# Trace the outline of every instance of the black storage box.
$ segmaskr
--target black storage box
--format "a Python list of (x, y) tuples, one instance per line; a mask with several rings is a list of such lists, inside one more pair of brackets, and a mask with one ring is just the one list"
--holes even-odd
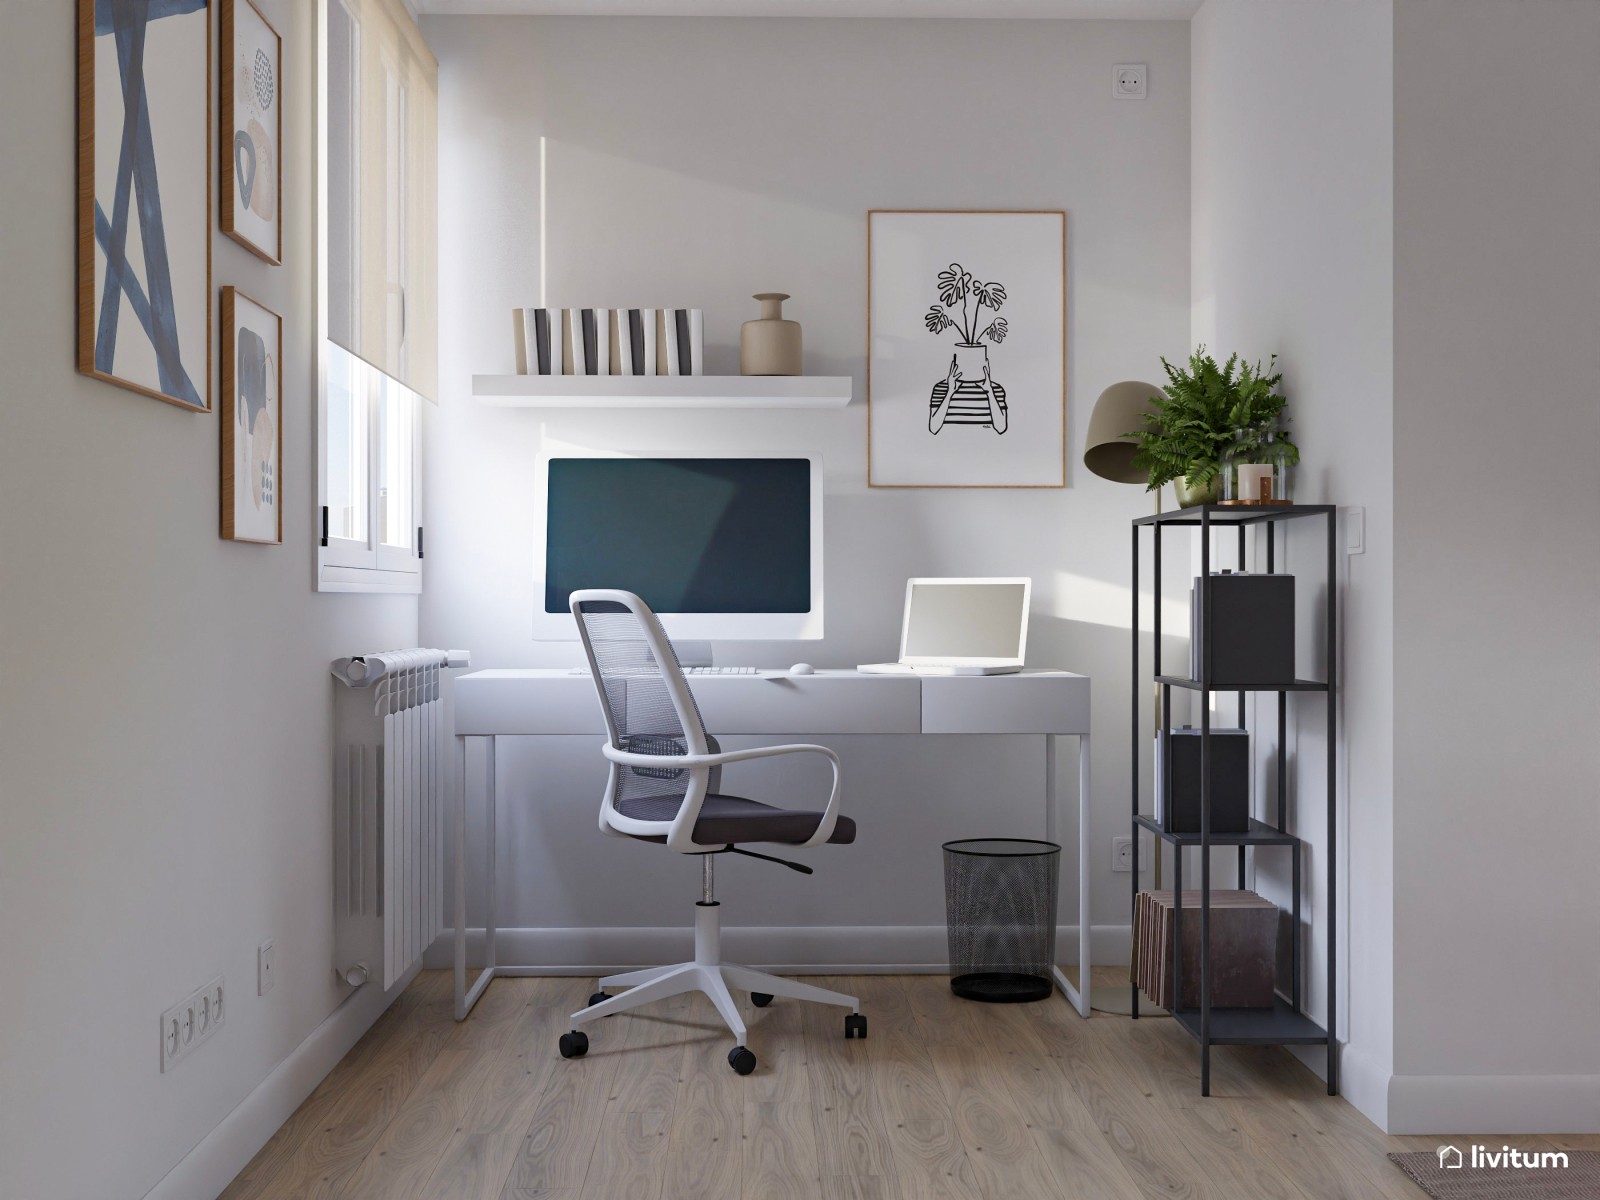
[[(1243, 573), (1224, 571), (1211, 575), (1211, 594), (1215, 611), (1211, 618), (1211, 687), (1224, 690), (1231, 688), (1266, 688), (1295, 681), (1295, 610), (1293, 575)], [(1204, 595), (1201, 578), (1196, 577), (1191, 598), (1191, 678), (1201, 681), (1203, 665)]]
[[(1249, 777), (1250, 761), (1250, 739), (1246, 729), (1211, 729), (1211, 833), (1248, 833), (1250, 813)], [(1161, 819), (1164, 830), (1176, 833), (1199, 833), (1201, 829), (1201, 730), (1186, 725), (1169, 731), (1170, 751), (1170, 781), (1166, 784)]]

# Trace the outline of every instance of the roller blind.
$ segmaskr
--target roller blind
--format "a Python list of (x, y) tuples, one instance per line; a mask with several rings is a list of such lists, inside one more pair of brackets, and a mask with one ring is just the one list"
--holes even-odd
[(326, 105), (328, 337), (339, 346), (433, 401), (437, 394), (437, 63), (401, 0), (328, 0)]

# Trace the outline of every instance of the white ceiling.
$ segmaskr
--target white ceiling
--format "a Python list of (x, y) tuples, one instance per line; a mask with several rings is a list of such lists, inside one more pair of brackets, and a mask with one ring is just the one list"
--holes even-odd
[(698, 16), (713, 17), (913, 17), (1189, 20), (1204, 0), (412, 0), (419, 13), (444, 15)]

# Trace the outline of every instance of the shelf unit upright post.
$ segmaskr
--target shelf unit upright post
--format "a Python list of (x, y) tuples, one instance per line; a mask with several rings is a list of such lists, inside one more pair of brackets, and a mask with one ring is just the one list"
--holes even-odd
[[(1337, 648), (1336, 505), (1242, 506), (1205, 505), (1136, 518), (1132, 524), (1132, 731), (1131, 810), (1133, 831), (1131, 893), (1135, 903), (1139, 884), (1139, 836), (1142, 829), (1174, 846), (1173, 973), (1174, 1018), (1199, 1041), (1201, 1054), (1201, 1095), (1210, 1095), (1210, 1047), (1220, 1044), (1282, 1045), (1323, 1044), (1327, 1053), (1327, 1093), (1338, 1093), (1337, 1018)], [(1326, 534), (1325, 648), (1322, 680), (1260, 681), (1236, 688), (1239, 724), (1244, 725), (1244, 697), (1251, 692), (1276, 692), (1276, 825), (1251, 818), (1246, 832), (1214, 834), (1211, 827), (1211, 699), (1215, 674), (1212, 637), (1211, 534), (1214, 527), (1237, 526), (1237, 569), (1244, 571), (1249, 526), (1266, 525), (1266, 573), (1277, 573), (1277, 523), (1291, 518), (1324, 519)], [(1210, 941), (1211, 849), (1229, 844), (1238, 847), (1238, 887), (1246, 886), (1246, 848), (1285, 847), (1291, 856), (1291, 996), (1268, 1009), (1212, 1009)], [(1327, 898), (1326, 1031), (1303, 1012), (1301, 970), (1301, 889), (1303, 842), (1287, 829), (1287, 694), (1291, 691), (1325, 695), (1327, 765), (1326, 894)], [(1140, 529), (1148, 525), (1153, 533), (1153, 675), (1161, 693), (1156, 745), (1164, 760), (1156, 777), (1161, 787), (1170, 786), (1171, 700), (1173, 687), (1198, 692), (1200, 702), (1201, 823), (1198, 834), (1167, 831), (1154, 817), (1139, 813), (1141, 677), (1139, 645), (1141, 634), (1139, 576)], [(1167, 525), (1200, 529), (1201, 647), (1199, 679), (1164, 674), (1161, 661), (1162, 611), (1162, 530)], [(1200, 1008), (1182, 1008), (1183, 884), (1184, 849), (1200, 849)], [(1137, 983), (1130, 986), (1132, 1019), (1139, 1018), (1140, 998)]]

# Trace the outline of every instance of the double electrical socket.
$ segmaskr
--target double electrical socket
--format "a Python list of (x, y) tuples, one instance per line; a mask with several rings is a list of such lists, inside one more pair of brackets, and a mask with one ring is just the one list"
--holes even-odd
[(161, 1019), (161, 1069), (164, 1074), (223, 1026), (226, 1014), (224, 977), (219, 976), (164, 1013)]

